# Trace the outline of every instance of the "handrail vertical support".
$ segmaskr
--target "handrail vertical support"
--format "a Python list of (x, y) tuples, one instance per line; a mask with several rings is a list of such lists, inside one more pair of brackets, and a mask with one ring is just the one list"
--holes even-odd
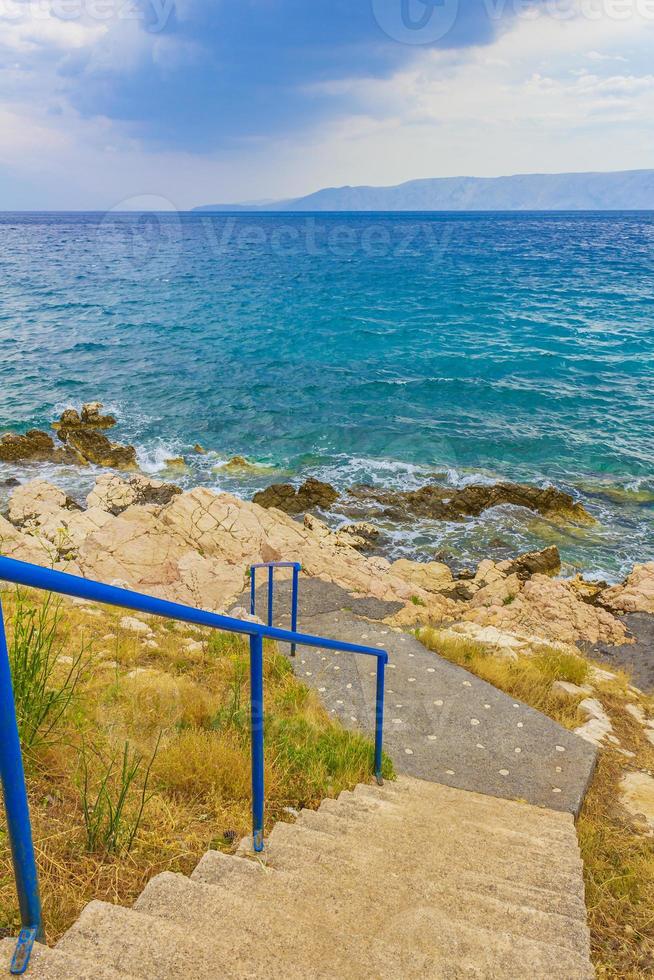
[(13, 693), (10, 663), (1, 600), (0, 603), (0, 771), (8, 831), (22, 924), (22, 928), (9, 972), (16, 974), (23, 973), (27, 967), (32, 946), (34, 941), (43, 941), (42, 913), (23, 764)]
[(377, 660), (376, 695), (375, 744), (375, 774), (378, 785), (383, 785), (382, 764), (383, 731), (384, 715), (384, 695), (385, 677), (386, 657), (379, 656)]
[(268, 583), (268, 626), (273, 626), (273, 612), (274, 590), (274, 568), (272, 563), (269, 568)]
[(255, 584), (256, 567), (252, 566), (250, 570), (250, 613), (253, 617), (255, 615), (256, 607), (256, 582)]
[(251, 635), (250, 640), (251, 739), (252, 813), (253, 837), (253, 851), (260, 852), (264, 850), (263, 831), (264, 807), (264, 724), (263, 697), (263, 638), (259, 635)]
[[(293, 565), (292, 576), (292, 593), (291, 616), (291, 632), (297, 632), (298, 608), (299, 577), (300, 565)], [(296, 643), (290, 644), (290, 656), (295, 658), (296, 652)]]

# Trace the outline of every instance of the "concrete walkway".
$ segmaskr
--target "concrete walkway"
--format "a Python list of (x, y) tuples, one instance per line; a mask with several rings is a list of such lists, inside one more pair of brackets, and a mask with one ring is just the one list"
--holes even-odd
[[(389, 654), (386, 689), (385, 748), (398, 771), (435, 782), (491, 796), (522, 800), (537, 805), (578, 814), (595, 765), (596, 749), (539, 712), (510, 697), (461, 668), (428, 651), (413, 635), (395, 631), (378, 620), (393, 613), (398, 606), (377, 600), (357, 599), (333, 584), (311, 579), (300, 582), (299, 628), (306, 632), (386, 649)], [(347, 726), (373, 733), (376, 660), (363, 656), (340, 654), (299, 647), (293, 666), (298, 677), (318, 691), (325, 706)], [(275, 625), (289, 626), (290, 586), (281, 581), (275, 589)], [(266, 589), (257, 592), (257, 613), (266, 616)]]

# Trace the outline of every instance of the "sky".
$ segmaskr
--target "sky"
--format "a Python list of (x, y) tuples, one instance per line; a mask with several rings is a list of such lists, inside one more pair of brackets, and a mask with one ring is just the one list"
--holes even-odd
[(285, 198), (344, 184), (393, 184), (420, 177), (654, 168), (654, 0), (0, 0), (0, 210), (82, 209), (189, 208), (199, 204)]

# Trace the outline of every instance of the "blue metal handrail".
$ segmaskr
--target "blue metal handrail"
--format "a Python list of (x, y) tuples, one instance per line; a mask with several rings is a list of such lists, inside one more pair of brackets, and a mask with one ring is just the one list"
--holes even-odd
[[(385, 669), (389, 655), (383, 650), (277, 628), (272, 625), (272, 604), (269, 600), (269, 626), (210, 612), (5, 557), (0, 556), (0, 580), (25, 586), (197, 625), (250, 636), (252, 801), (253, 848), (257, 852), (263, 851), (264, 784), (263, 639), (342, 652), (375, 656), (377, 664), (374, 772), (378, 782), (382, 782), (382, 758)], [(0, 600), (0, 771), (22, 926), (10, 969), (13, 974), (23, 973), (27, 967), (34, 941), (43, 941), (42, 913), (23, 765), (12, 686), (8, 649)], [(300, 568), (296, 563), (268, 563), (264, 567), (283, 565), (294, 569), (294, 623), (297, 623), (297, 578)]]
[[(293, 632), (297, 631), (299, 575), (302, 568), (301, 563), (291, 562), (266, 562), (252, 565), (250, 570), (251, 574), (250, 587), (250, 611), (253, 617), (256, 613), (256, 585), (255, 578), (257, 569), (268, 568), (268, 596), (267, 621), (269, 626), (273, 626), (274, 584), (274, 569), (279, 568), (292, 568), (291, 626)], [(290, 651), (291, 658), (296, 655), (296, 644), (291, 642)]]

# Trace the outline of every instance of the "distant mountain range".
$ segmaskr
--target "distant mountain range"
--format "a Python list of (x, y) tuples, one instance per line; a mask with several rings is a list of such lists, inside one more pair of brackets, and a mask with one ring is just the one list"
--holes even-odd
[(323, 189), (303, 197), (257, 203), (204, 205), (193, 210), (206, 212), (335, 211), (518, 211), (617, 210), (654, 210), (654, 169), (603, 173), (531, 174), (491, 178), (462, 177), (419, 179), (389, 187), (351, 186)]

